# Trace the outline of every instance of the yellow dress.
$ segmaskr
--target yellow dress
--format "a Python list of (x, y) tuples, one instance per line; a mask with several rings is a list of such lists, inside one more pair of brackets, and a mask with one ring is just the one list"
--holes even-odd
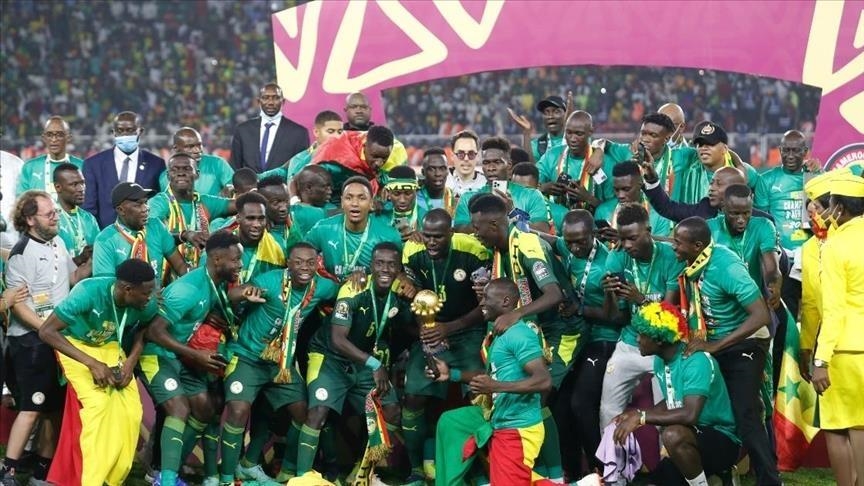
[(802, 294), (800, 307), (801, 319), (800, 349), (814, 350), (822, 313), (820, 283), (820, 253), (823, 242), (818, 237), (813, 236), (804, 243), (801, 248), (802, 268)]
[(864, 426), (864, 409), (861, 405), (861, 395), (864, 388), (864, 258), (860, 249), (864, 236), (864, 216), (858, 216), (833, 231), (822, 247), (821, 258), (821, 288), (822, 322), (817, 339), (815, 358), (829, 363), (828, 373), (831, 384), (819, 400), (820, 425), (823, 429), (838, 430)]

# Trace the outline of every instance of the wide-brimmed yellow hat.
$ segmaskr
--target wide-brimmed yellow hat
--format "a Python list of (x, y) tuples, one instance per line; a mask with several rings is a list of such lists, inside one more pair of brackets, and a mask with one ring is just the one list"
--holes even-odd
[(854, 174), (849, 170), (845, 170), (830, 180), (830, 191), (831, 195), (846, 196), (858, 198), (864, 198), (864, 178)]

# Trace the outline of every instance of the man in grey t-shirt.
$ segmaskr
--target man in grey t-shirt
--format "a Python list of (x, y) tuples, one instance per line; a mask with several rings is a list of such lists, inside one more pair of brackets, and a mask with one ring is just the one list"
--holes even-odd
[(30, 296), (23, 302), (14, 305), (8, 335), (11, 370), (9, 380), (19, 411), (11, 429), (2, 476), (3, 485), (15, 476), (24, 447), (37, 421), (42, 418), (41, 437), (51, 438), (38, 440), (34, 449), (37, 457), (33, 473), (36, 484), (45, 480), (55, 448), (60, 415), (63, 403), (63, 390), (59, 384), (56, 358), (51, 347), (40, 340), (37, 331), (56, 305), (68, 295), (71, 285), (90, 274), (89, 261), (77, 268), (58, 234), (58, 212), (50, 196), (42, 191), (27, 191), (20, 196), (13, 211), (13, 223), (21, 236), (9, 255), (6, 278), (9, 287), (27, 286)]

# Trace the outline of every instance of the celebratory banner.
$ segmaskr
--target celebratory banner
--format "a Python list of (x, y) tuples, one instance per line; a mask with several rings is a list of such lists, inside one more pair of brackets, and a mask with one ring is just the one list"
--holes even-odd
[(349, 92), (362, 91), (370, 97), (374, 120), (385, 124), (380, 91), (403, 85), (479, 72), (541, 66), (600, 65), (675, 66), (745, 73), (808, 84), (823, 89), (812, 154), (836, 167), (850, 163), (859, 154), (864, 157), (864, 121), (864, 1), (780, 2), (736, 1), (712, 2), (655, 1), (568, 2), (549, 0), (436, 0), (425, 2), (388, 0), (314, 1), (272, 15), (277, 76), (286, 98), (285, 114), (307, 126), (321, 109), (341, 109)]

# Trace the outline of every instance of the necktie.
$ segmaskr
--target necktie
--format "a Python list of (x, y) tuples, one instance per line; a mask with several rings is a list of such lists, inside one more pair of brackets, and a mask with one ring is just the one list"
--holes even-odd
[(120, 173), (119, 178), (119, 182), (127, 182), (128, 175), (129, 171), (129, 166), (132, 158), (126, 157), (123, 162)]
[(267, 162), (267, 145), (268, 145), (270, 129), (274, 124), (273, 122), (269, 122), (265, 124), (265, 130), (264, 134), (262, 138), (260, 149), (260, 162), (259, 160), (261, 171), (266, 170)]

